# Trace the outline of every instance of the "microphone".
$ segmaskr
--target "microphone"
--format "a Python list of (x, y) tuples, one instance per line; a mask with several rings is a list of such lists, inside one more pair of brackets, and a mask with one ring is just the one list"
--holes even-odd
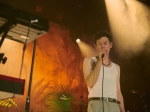
[(105, 56), (104, 52), (101, 56), (103, 58)]

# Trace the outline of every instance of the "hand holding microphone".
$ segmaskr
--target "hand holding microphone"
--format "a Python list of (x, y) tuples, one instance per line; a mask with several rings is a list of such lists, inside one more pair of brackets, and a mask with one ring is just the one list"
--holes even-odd
[(102, 58), (100, 59), (104, 58), (105, 54), (106, 56), (106, 50), (103, 50), (99, 52), (99, 58)]
[(101, 55), (101, 58), (104, 58), (105, 54), (103, 52)]

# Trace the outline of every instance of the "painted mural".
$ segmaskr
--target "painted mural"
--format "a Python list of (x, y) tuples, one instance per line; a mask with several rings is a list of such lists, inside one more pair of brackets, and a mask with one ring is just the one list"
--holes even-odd
[[(50, 28), (48, 32), (43, 36), (37, 39), (36, 53), (35, 57), (34, 68), (32, 76), (32, 83), (30, 101), (30, 112), (86, 112), (87, 104), (87, 90), (82, 71), (82, 64), (83, 58), (77, 45), (72, 41), (70, 37), (70, 33), (69, 29), (65, 28), (54, 23), (50, 23)], [(0, 64), (0, 74), (7, 76), (21, 79), (25, 79), (25, 86), (23, 95), (15, 95), (12, 93), (6, 96), (7, 93), (0, 91), (0, 112), (24, 112), (26, 104), (26, 100), (28, 93), (28, 88), (30, 73), (32, 56), (33, 48), (33, 42), (28, 44), (25, 53), (24, 58), (22, 58), (23, 46), (22, 44), (6, 39), (3, 44), (0, 52), (4, 52), (8, 59), (5, 64)], [(23, 65), (22, 72), (20, 73), (21, 68), (20, 68), (22, 59), (24, 60)]]

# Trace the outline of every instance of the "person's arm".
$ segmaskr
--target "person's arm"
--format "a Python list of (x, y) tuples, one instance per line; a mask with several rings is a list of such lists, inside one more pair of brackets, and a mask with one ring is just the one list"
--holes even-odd
[(83, 62), (83, 70), (84, 78), (88, 87), (93, 88), (93, 87), (97, 81), (97, 80), (99, 76), (100, 71), (102, 62), (102, 59), (100, 59), (98, 60), (94, 69), (94, 70), (91, 71), (93, 72), (90, 71), (92, 66), (91, 64), (93, 60), (92, 58), (85, 58)]
[(120, 104), (119, 103), (120, 112), (125, 112), (124, 103), (123, 97), (121, 92), (120, 83), (120, 68), (118, 64), (117, 67), (118, 72), (117, 83), (117, 99), (119, 100)]

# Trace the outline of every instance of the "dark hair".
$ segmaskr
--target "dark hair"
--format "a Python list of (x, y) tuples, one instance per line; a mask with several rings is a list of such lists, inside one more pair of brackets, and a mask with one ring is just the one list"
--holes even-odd
[(107, 37), (110, 43), (111, 41), (112, 43), (112, 37), (110, 33), (106, 31), (102, 30), (100, 31), (99, 31), (94, 35), (93, 39), (95, 44), (96, 44), (96, 41), (101, 38), (103, 37)]

